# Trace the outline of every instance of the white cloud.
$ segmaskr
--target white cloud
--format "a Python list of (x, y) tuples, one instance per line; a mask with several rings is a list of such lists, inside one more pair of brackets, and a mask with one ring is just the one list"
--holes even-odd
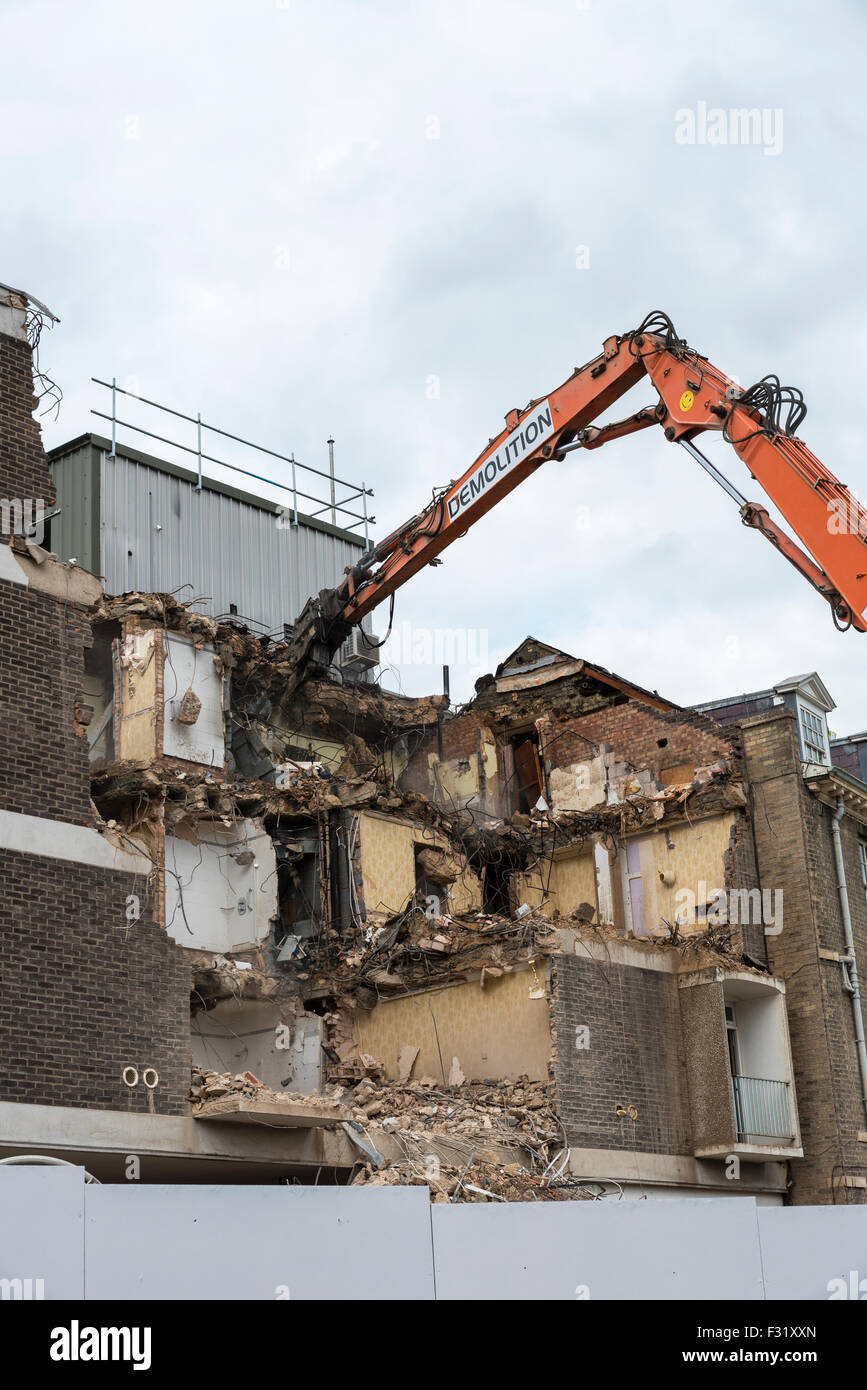
[[(864, 18), (853, 5), (793, 3), (785, 18), (737, 0), (724, 13), (667, 0), (595, 0), (585, 9), (566, 0), (394, 3), (132, 0), (74, 6), (31, 0), (4, 6), (0, 141), (4, 154), (1, 277), (43, 298), (64, 320), (46, 342), (42, 359), (67, 392), (60, 424), (45, 426), (51, 444), (90, 428), (91, 375), (137, 376), (147, 394), (277, 449), (322, 464), (328, 433), (335, 435), (339, 470), (374, 485), (380, 535), (419, 508), (434, 486), (460, 474), (513, 407), (546, 390), (658, 305), (692, 342), (746, 383), (774, 370), (804, 389), (810, 408), (803, 438), (860, 497), (867, 493), (864, 433), (859, 426), (863, 348), (861, 114)], [(544, 469), (397, 596), (402, 621), (486, 629), (493, 664), (530, 631), (684, 701), (763, 686), (795, 671), (818, 668), (838, 701), (837, 728), (865, 726), (860, 639), (834, 634), (826, 606), (760, 538), (741, 527), (732, 505), (679, 451), (646, 434)], [(674, 140), (675, 111), (696, 105), (783, 109), (783, 153), (767, 160), (758, 148), (679, 147)], [(725, 450), (713, 455), (750, 497), (759, 490)], [(439, 684), (439, 673), (411, 667), (404, 684)], [(654, 398), (649, 387), (637, 388), (624, 410)], [(576, 270), (575, 246), (589, 248), (589, 270)], [(440, 377), (439, 400), (426, 397), (429, 376)], [(575, 526), (577, 507), (589, 507), (589, 525)], [(739, 656), (720, 656), (734, 634)]]

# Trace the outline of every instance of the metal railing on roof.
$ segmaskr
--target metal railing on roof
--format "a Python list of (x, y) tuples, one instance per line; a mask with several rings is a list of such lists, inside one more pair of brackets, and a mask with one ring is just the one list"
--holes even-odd
[[(289, 526), (299, 525), (299, 500), (315, 503), (317, 510), (304, 510), (305, 518), (317, 518), (329, 511), (332, 524), (346, 530), (363, 527), (366, 549), (370, 544), (370, 526), (375, 523), (375, 517), (368, 514), (367, 499), (375, 494), (363, 482), (359, 484), (337, 477), (334, 472), (333, 439), (329, 439), (329, 467), (327, 472), (296, 460), (293, 454), (287, 456), (207, 423), (199, 413), (194, 417), (168, 407), (118, 386), (115, 377), (110, 382), (91, 377), (93, 383), (111, 391), (111, 414), (91, 409), (91, 414), (111, 424), (111, 457), (116, 456), (118, 427), (126, 429), (195, 457), (197, 470), (196, 492), (201, 492), (204, 483), (203, 462), (207, 461), (277, 489), (292, 497)], [(292, 482), (286, 484), (203, 451), (203, 431), (290, 465)], [(119, 418), (117, 411), (117, 396), (125, 396), (136, 403), (195, 426), (195, 446), (191, 445), (155, 432), (131, 421)], [(328, 498), (306, 492), (299, 485), (298, 471), (327, 481), (329, 490)], [(337, 487), (350, 489), (348, 495), (337, 497)], [(356, 503), (361, 499), (361, 512), (353, 510), (349, 504)], [(316, 485), (302, 477), (309, 487)]]

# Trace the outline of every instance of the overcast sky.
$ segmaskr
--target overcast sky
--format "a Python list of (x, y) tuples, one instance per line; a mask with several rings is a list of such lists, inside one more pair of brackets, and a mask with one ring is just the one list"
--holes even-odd
[[(803, 389), (810, 411), (800, 437), (861, 499), (867, 495), (864, 402), (864, 10), (856, 3), (683, 5), (682, 0), (477, 0), (407, 4), (288, 0), (115, 0), (111, 3), (2, 0), (0, 126), (4, 171), (0, 279), (42, 298), (63, 320), (43, 343), (42, 362), (66, 393), (59, 421), (43, 423), (49, 446), (94, 427), (89, 408), (104, 408), (90, 376), (135, 380), (141, 393), (320, 466), (333, 433), (339, 472), (374, 486), (378, 535), (419, 509), (433, 487), (460, 476), (512, 408), (544, 394), (653, 308), (663, 307), (689, 342), (746, 385), (772, 370)], [(452, 670), (452, 693), (462, 697), (529, 633), (685, 704), (762, 687), (817, 668), (839, 706), (829, 722), (839, 734), (867, 727), (867, 637), (834, 632), (828, 607), (761, 537), (741, 526), (734, 504), (678, 449), (654, 430), (541, 469), (396, 597), (397, 656), (409, 631), (467, 632), (465, 665)], [(764, 111), (765, 136), (747, 145), (681, 143), (683, 115), (700, 105)], [(707, 448), (749, 498), (765, 500), (730, 448), (716, 441)], [(411, 694), (439, 689), (440, 671), (408, 661), (394, 675)], [(648, 382), (619, 403), (617, 416), (656, 400)]]

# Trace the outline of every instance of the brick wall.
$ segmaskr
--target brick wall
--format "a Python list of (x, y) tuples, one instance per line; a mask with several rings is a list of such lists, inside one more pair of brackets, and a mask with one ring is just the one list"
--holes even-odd
[(543, 752), (550, 767), (568, 767), (592, 757), (603, 743), (609, 745), (619, 760), (627, 761), (636, 769), (649, 769), (657, 779), (665, 768), (687, 763), (697, 767), (722, 759), (734, 761), (734, 751), (729, 735), (705, 717), (687, 712), (677, 715), (662, 713), (634, 701), (563, 721), (554, 715), (545, 716), (539, 723)]
[[(688, 1090), (682, 1055), (682, 1035), (677, 983), (674, 974), (578, 957), (560, 956), (552, 961), (552, 1004), (555, 1041), (554, 1076), (558, 1108), (570, 1146), (671, 1154), (691, 1154)], [(589, 1027), (589, 1049), (576, 1048), (576, 1027)], [(616, 1108), (632, 1105), (638, 1110), (635, 1120), (617, 1117)]]
[[(867, 1127), (855, 1041), (851, 998), (843, 989), (842, 966), (836, 961), (821, 960), (818, 969), (822, 1015), (832, 1083), (832, 1093), (815, 1097), (819, 1110), (833, 1107), (839, 1125), (842, 1173), (867, 1179), (867, 1143), (857, 1141), (858, 1132), (867, 1133)], [(831, 831), (833, 811), (813, 798), (802, 786), (803, 818), (816, 943), (821, 949), (844, 953), (844, 934)], [(840, 825), (844, 863), (856, 956), (863, 973), (867, 960), (867, 904), (862, 887), (858, 851), (858, 826), (847, 816)], [(826, 1178), (834, 1200), (867, 1203), (867, 1191), (859, 1189), (838, 1190), (838, 1173), (830, 1172)], [(773, 959), (785, 954), (785, 926), (781, 938), (768, 940)], [(814, 1036), (814, 1015), (811, 1010), (798, 1026), (810, 1037)]]
[[(695, 711), (661, 712), (635, 701), (609, 701), (605, 707), (578, 714), (561, 715), (558, 706), (563, 703), (544, 691), (523, 691), (524, 705), (530, 705), (539, 731), (541, 747), (547, 768), (566, 768), (596, 756), (602, 743), (610, 746), (618, 758), (638, 769), (649, 769), (658, 780), (665, 769), (687, 763), (696, 768), (722, 759), (737, 768), (740, 762), (740, 742), (736, 731), (724, 730), (708, 717)], [(479, 728), (490, 727), (501, 740), (509, 738), (508, 712), (495, 719), (494, 712), (472, 709), (443, 723), (441, 736), (443, 762), (476, 758), (479, 751)], [(428, 757), (438, 749), (437, 734), (433, 731), (414, 754), (400, 780), (404, 789), (429, 792)]]
[(465, 759), (477, 759), (479, 748), (479, 731), (487, 722), (476, 712), (471, 710), (466, 713), (443, 722), (439, 735), (436, 729), (429, 731), (412, 755), (400, 778), (400, 786), (407, 792), (421, 792), (429, 795), (431, 791), (429, 772), (429, 757), (442, 747), (442, 761), (449, 762)]
[(89, 641), (89, 627), (82, 609), (9, 581), (0, 580), (0, 718), (3, 730), (3, 775), (0, 781), (0, 807), (6, 810), (82, 824), (89, 819), (88, 745), (82, 729), (75, 733), (75, 702), (82, 698), (85, 641)]
[(189, 1073), (189, 963), (182, 950), (144, 912), (138, 921), (127, 922), (124, 907), (129, 893), (143, 894), (143, 881), (138, 876), (0, 850), (0, 1101), (148, 1111), (147, 1088), (141, 1083), (130, 1091), (121, 1079), (124, 1066), (155, 1067), (161, 1077), (153, 1095), (157, 1114), (185, 1114)]
[[(0, 582), (0, 714), (4, 735), (3, 777), (0, 781), (0, 808), (83, 824), (88, 818), (89, 791), (87, 742), (75, 728), (75, 706), (83, 690), (84, 650), (91, 633), (81, 608), (5, 580)], [(55, 493), (42, 446), (40, 429), (31, 412), (38, 403), (33, 393), (30, 347), (25, 341), (0, 333), (0, 497), (41, 499), (52, 505)]]
[(56, 493), (44, 453), (39, 425), (32, 413), (38, 403), (33, 391), (32, 365), (30, 347), (25, 341), (0, 333), (0, 483), (0, 497), (42, 499), (48, 509), (55, 502)]
[[(185, 953), (145, 913), (137, 922), (126, 922), (126, 897), (144, 893), (143, 878), (0, 847), (0, 1100), (127, 1110), (150, 1108), (143, 1084), (130, 1092), (121, 1079), (124, 1066), (154, 1066), (161, 1076), (153, 1098), (156, 1113), (185, 1114), (189, 1059), (189, 964)], [(90, 826), (88, 743), (75, 709), (84, 683), (84, 652), (91, 635), (85, 612), (74, 604), (11, 582), (0, 580), (0, 712), (4, 737), (0, 808), (28, 816)], [(29, 345), (0, 334), (0, 496), (53, 500), (54, 495), (35, 419)]]
[[(867, 1176), (867, 1144), (858, 1142), (857, 1133), (867, 1129), (862, 1108), (850, 1002), (843, 990), (840, 963), (822, 959), (820, 950), (841, 951), (843, 932), (832, 847), (830, 812), (805, 787), (800, 768), (795, 717), (789, 710), (779, 708), (746, 721), (741, 725), (754, 809), (754, 829), (763, 888), (783, 891), (783, 931), (766, 938), (770, 969), (786, 981), (788, 1015), (805, 1159), (792, 1162), (792, 1199), (796, 1204), (862, 1203), (867, 1192), (842, 1186), (842, 1176)], [(846, 870), (858, 960), (867, 960), (867, 904), (860, 890), (856, 827), (847, 817), (842, 826)]]
[[(725, 888), (738, 890), (745, 889), (749, 891), (761, 888), (761, 883), (751, 821), (746, 812), (735, 812), (731, 829), (729, 848), (724, 857)], [(734, 949), (746, 954), (757, 964), (768, 966), (767, 939), (762, 923), (750, 921), (732, 928), (732, 941)]]

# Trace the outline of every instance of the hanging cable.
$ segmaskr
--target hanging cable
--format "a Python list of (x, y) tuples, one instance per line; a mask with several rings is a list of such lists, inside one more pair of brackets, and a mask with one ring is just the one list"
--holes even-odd
[(360, 628), (360, 634), (365, 646), (372, 648), (380, 648), (384, 646), (390, 637), (392, 629), (395, 601), (395, 591), (393, 591), (390, 598), (388, 629), (384, 637), (379, 640), (374, 639)]

